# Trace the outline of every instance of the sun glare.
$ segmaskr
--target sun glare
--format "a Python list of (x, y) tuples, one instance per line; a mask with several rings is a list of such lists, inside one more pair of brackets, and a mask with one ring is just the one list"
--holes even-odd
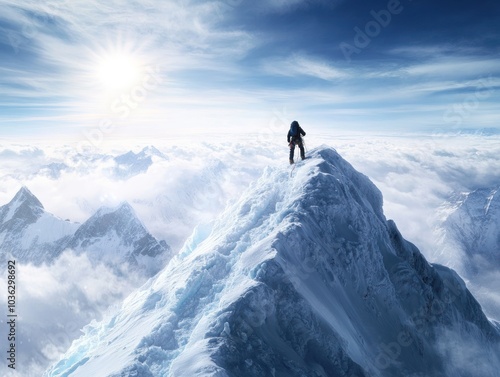
[(138, 61), (129, 55), (121, 54), (107, 56), (102, 58), (98, 65), (97, 73), (100, 82), (107, 90), (112, 91), (124, 89), (133, 85), (139, 80), (141, 71), (141, 66)]

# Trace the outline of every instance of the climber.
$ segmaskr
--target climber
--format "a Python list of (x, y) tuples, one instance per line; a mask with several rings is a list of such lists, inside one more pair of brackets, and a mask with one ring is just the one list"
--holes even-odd
[(305, 158), (305, 154), (303, 142), (301, 137), (306, 135), (305, 131), (301, 128), (298, 122), (294, 120), (291, 124), (290, 130), (287, 135), (287, 141), (290, 148), (289, 160), (290, 164), (294, 164), (294, 155), (295, 145), (299, 146), (301, 158), (303, 161)]

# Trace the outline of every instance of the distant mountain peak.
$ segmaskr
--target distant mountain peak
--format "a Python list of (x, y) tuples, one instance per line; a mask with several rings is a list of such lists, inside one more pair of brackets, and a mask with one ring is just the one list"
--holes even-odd
[(125, 201), (114, 207), (101, 207), (96, 213), (80, 226), (67, 246), (80, 252), (86, 252), (92, 261), (99, 262), (103, 261), (111, 266), (116, 266), (125, 263), (138, 266), (150, 276), (159, 271), (171, 257), (170, 248), (164, 241), (160, 242), (151, 235), (138, 217), (130, 204)]
[(147, 146), (137, 153), (130, 151), (115, 157), (114, 158), (116, 165), (112, 170), (113, 175), (120, 178), (128, 178), (132, 176), (146, 172), (155, 161), (162, 160), (168, 160), (168, 158), (154, 146)]
[[(147, 230), (130, 204), (125, 201), (114, 207), (102, 207), (83, 224), (73, 223), (61, 219), (45, 211), (41, 203), (30, 191), (27, 187), (22, 187), (8, 204), (0, 207), (0, 250), (10, 250), (20, 261), (38, 264), (51, 262), (67, 249), (72, 249), (79, 253), (86, 253), (93, 263), (105, 263), (118, 272), (126, 265), (135, 269), (139, 268), (140, 272), (146, 276), (153, 276), (171, 257), (170, 248), (166, 242), (157, 240)], [(5, 261), (0, 252), (0, 266)]]
[(116, 211), (128, 211), (134, 213), (134, 211), (130, 204), (128, 202), (124, 201), (120, 203), (116, 209)]
[(42, 209), (44, 208), (42, 204), (39, 200), (26, 186), (22, 186), (21, 188), (16, 194), (12, 200), (8, 205), (16, 203), (27, 203), (31, 206), (37, 207)]
[[(30, 263), (39, 264), (52, 261), (60, 253), (60, 244), (64, 242), (74, 233), (78, 225), (61, 219), (46, 211), (41, 203), (27, 187), (23, 186), (9, 203), (0, 207), (0, 250), (7, 250), (22, 263)], [(5, 262), (5, 254), (0, 254), (0, 265)]]
[[(498, 248), (500, 244), (500, 233), (498, 225), (500, 222), (500, 197), (499, 193), (500, 189), (498, 186), (487, 188), (480, 188), (452, 199), (443, 208), (448, 209), (449, 212), (443, 224), (447, 232), (447, 236), (460, 244), (467, 256), (481, 255), (486, 258), (491, 262), (496, 261), (491, 267), (496, 266), (500, 260), (498, 256)], [(469, 262), (466, 268), (471, 268), (473, 263)]]
[(42, 204), (31, 192), (26, 186), (23, 186), (9, 203), (1, 207), (0, 208), (0, 225), (4, 224), (14, 219), (21, 221), (24, 224), (35, 222), (44, 212), (44, 208)]
[(136, 217), (135, 211), (134, 210), (128, 202), (124, 201), (122, 202), (116, 206), (111, 207), (105, 206), (99, 208), (96, 212), (91, 218), (99, 218), (106, 215), (120, 215), (125, 214), (130, 215), (134, 217)]
[(154, 146), (151, 145), (144, 148), (142, 150), (139, 154), (146, 157), (153, 157), (158, 158), (164, 160), (168, 160), (169, 158), (162, 152)]

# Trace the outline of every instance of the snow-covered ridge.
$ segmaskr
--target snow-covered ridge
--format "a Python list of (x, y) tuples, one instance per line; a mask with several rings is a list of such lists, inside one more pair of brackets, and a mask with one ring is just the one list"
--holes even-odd
[(47, 371), (46, 376), (219, 376), (368, 376), (455, 375), (454, 365), (447, 365), (447, 357), (454, 356), (446, 341), (473, 343), (486, 356), (497, 349), (500, 335), (455, 273), (444, 266), (430, 266), (415, 246), (404, 240), (392, 221), (386, 221), (382, 211), (382, 195), (368, 178), (357, 172), (332, 149), (322, 148), (311, 152), (310, 158), (298, 166), (290, 179), (290, 170), (283, 168), (268, 168), (257, 182), (209, 228), (198, 228), (181, 251), (162, 272), (126, 300), (120, 312), (105, 321), (86, 327), (84, 336), (75, 342), (62, 360)]

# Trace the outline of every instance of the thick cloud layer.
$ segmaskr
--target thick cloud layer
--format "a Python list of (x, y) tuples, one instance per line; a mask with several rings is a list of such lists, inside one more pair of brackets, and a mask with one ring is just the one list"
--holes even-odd
[[(2, 165), (0, 169), (3, 184), (0, 190), (0, 203), (7, 203), (23, 183), (39, 198), (47, 210), (62, 218), (83, 222), (102, 205), (113, 206), (126, 199), (132, 205), (153, 235), (178, 248), (197, 223), (209, 221), (222, 210), (227, 202), (237, 198), (242, 188), (258, 177), (267, 164), (286, 164), (287, 149), (283, 136), (275, 129), (268, 133), (222, 143), (220, 139), (200, 137), (196, 143), (159, 143), (155, 145), (168, 159), (153, 158), (153, 162), (146, 172), (120, 179), (116, 177), (117, 163), (111, 158), (132, 150), (137, 153), (143, 148), (139, 145), (121, 146), (97, 155), (93, 152), (78, 155), (71, 147), (48, 148), (24, 146), (1, 145)], [(407, 238), (416, 243), (430, 259), (434, 261), (438, 236), (432, 237), (436, 223), (440, 221), (437, 209), (452, 193), (468, 191), (481, 187), (488, 187), (500, 181), (500, 149), (497, 136), (483, 137), (476, 135), (461, 135), (451, 136), (438, 133), (426, 136), (405, 137), (361, 135), (318, 135), (311, 131), (305, 140), (310, 148), (326, 143), (334, 147), (359, 170), (369, 176), (384, 194), (385, 210), (388, 216), (395, 219)], [(282, 126), (278, 131), (286, 133)]]
[[(112, 146), (106, 150), (79, 151), (71, 146), (0, 145), (0, 174), (3, 184), (0, 190), (0, 204), (7, 203), (22, 185), (26, 185), (42, 202), (46, 210), (64, 219), (83, 222), (102, 205), (113, 206), (125, 200), (131, 204), (145, 225), (157, 238), (166, 240), (176, 252), (197, 224), (210, 222), (255, 179), (260, 176), (266, 165), (288, 165), (288, 152), (282, 127), (269, 132), (234, 140), (209, 137), (192, 142), (183, 141), (153, 143), (159, 151), (136, 144)], [(311, 148), (324, 144), (335, 147), (355, 168), (369, 176), (382, 191), (386, 216), (395, 220), (404, 236), (418, 246), (429, 260), (453, 266), (460, 263), (461, 253), (442, 255), (443, 247), (438, 230), (444, 215), (439, 209), (453, 193), (488, 186), (500, 181), (500, 144), (495, 136), (462, 135), (448, 136), (440, 134), (410, 137), (359, 135), (319, 135), (306, 126), (306, 147)], [(92, 268), (85, 256), (74, 256), (69, 252), (62, 255), (53, 266), (20, 266), (19, 309), (23, 323), (20, 361), (35, 375), (63, 352), (78, 334), (80, 328), (119, 303), (137, 284), (135, 277), (118, 278), (103, 266)], [(480, 301), (491, 302), (498, 299), (491, 285), (485, 286), (480, 282), (470, 282), (470, 287)]]
[[(106, 311), (120, 305), (122, 300), (134, 289), (138, 287), (139, 277), (129, 271), (122, 277), (117, 277), (113, 271), (103, 265), (93, 265), (85, 255), (77, 256), (68, 250), (58, 258), (53, 265), (34, 266), (17, 264), (16, 292), (17, 296), (17, 326), (16, 349), (17, 353), (16, 366), (16, 373), (2, 364), (1, 369), (2, 375), (17, 377), (39, 377), (50, 363), (57, 361), (60, 356), (81, 333), (82, 328), (94, 320), (99, 320)], [(7, 307), (6, 299), (3, 294), (0, 298), (0, 304), (3, 309)], [(1, 287), (8, 286), (4, 275), (0, 280)], [(5, 326), (1, 326), (2, 339), (6, 339)]]

